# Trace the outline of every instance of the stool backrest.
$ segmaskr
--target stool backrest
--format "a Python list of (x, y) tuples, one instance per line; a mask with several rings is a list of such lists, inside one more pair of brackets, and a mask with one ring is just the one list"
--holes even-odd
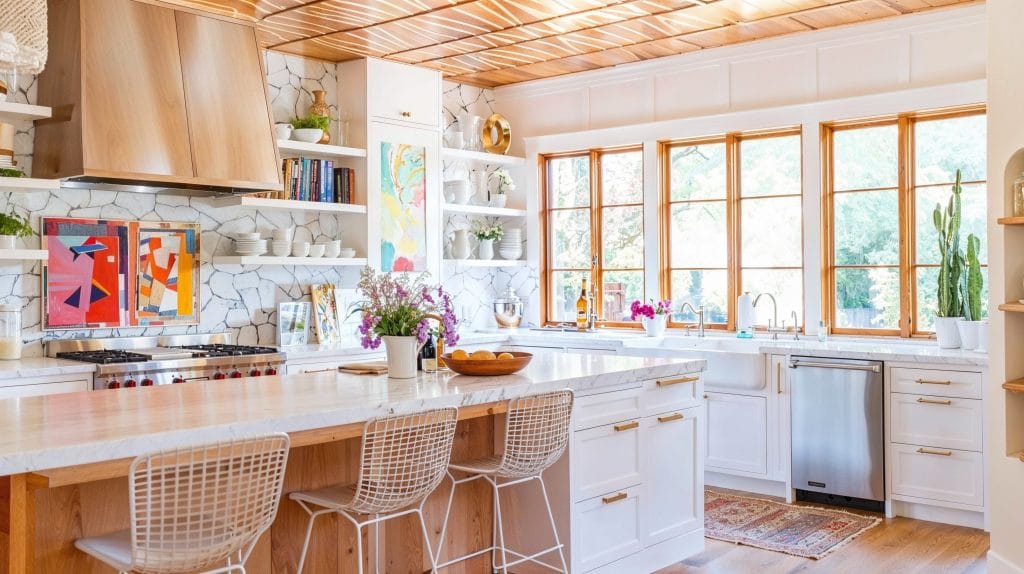
[(290, 441), (285, 433), (269, 435), (164, 451), (135, 458), (130, 468), (131, 555), (133, 571), (151, 574), (188, 572), (223, 565), (229, 557), (247, 558), (259, 536), (271, 526), (279, 503)]
[(500, 467), (495, 474), (513, 478), (537, 475), (558, 460), (568, 443), (574, 395), (570, 389), (512, 399), (509, 403), (506, 417), (505, 448)]
[(457, 421), (458, 409), (451, 407), (370, 420), (365, 424), (362, 441), (360, 474), (350, 509), (356, 512), (368, 514), (386, 513), (406, 507), (424, 497), (434, 490), (445, 475), (450, 459)]

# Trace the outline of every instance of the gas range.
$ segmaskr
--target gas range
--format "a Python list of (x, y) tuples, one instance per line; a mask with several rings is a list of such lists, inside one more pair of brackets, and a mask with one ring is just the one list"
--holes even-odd
[(97, 364), (93, 389), (112, 389), (183, 383), (197, 381), (235, 379), (278, 374), (286, 356), (274, 348), (232, 344), (229, 332), (220, 334), (61, 340), (47, 342), (47, 356)]

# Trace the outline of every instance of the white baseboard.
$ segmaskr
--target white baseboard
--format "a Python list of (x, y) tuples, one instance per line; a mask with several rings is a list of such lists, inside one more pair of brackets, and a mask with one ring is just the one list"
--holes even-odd
[(700, 528), (689, 533), (669, 539), (648, 547), (641, 551), (590, 571), (587, 574), (648, 574), (680, 562), (705, 550), (704, 528)]
[(785, 482), (737, 476), (712, 472), (705, 472), (705, 485), (741, 491), (769, 496), (780, 497), (790, 501), (790, 495)]
[(986, 566), (988, 574), (1024, 574), (1024, 569), (1021, 568), (1004, 559), (992, 549), (987, 554), (987, 562)]
[(916, 519), (981, 529), (985, 528), (984, 512), (980, 512), (964, 510), (897, 500), (892, 500), (891, 504), (892, 512), (895, 516), (902, 516)]

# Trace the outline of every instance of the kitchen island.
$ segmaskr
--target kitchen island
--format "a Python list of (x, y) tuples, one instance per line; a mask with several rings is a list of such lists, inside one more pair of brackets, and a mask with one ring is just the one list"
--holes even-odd
[[(568, 387), (578, 393), (573, 435), (567, 455), (545, 475), (563, 542), (569, 545), (573, 571), (638, 571), (679, 560), (703, 548), (700, 402), (702, 361), (551, 353), (538, 353), (526, 371), (503, 377), (467, 377), (449, 373), (423, 374), (412, 381), (326, 372), (0, 400), (0, 554), (4, 571), (12, 574), (110, 571), (73, 548), (73, 540), (125, 528), (128, 524), (127, 470), (132, 458), (149, 451), (281, 430), (293, 437), (284, 493), (355, 480), (362, 423), (373, 417), (445, 406), (461, 408), (453, 459), (460, 460), (492, 454), (500, 438), (503, 403), (509, 398)], [(247, 567), (250, 573), (295, 572), (306, 515), (285, 497), (273, 528), (262, 538)], [(444, 548), (459, 554), (491, 543), (490, 491), (476, 485), (459, 490)], [(354, 570), (354, 535), (347, 523), (330, 518), (317, 525), (306, 572), (349, 572)], [(381, 527), (382, 572), (423, 572), (428, 561), (414, 522), (400, 518)], [(509, 529), (524, 535), (515, 541), (528, 545), (546, 530), (531, 527), (533, 506), (527, 493), (510, 518)], [(444, 483), (427, 504), (428, 527), (438, 536), (448, 485)], [(452, 572), (487, 572), (487, 555), (448, 569)]]

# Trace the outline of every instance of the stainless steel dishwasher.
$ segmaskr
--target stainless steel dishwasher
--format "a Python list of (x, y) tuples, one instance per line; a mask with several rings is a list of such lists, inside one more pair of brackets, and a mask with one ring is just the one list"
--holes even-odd
[(885, 496), (884, 485), (883, 379), (882, 362), (811, 357), (791, 357), (789, 363), (789, 377), (791, 396), (792, 487), (796, 490), (796, 499), (876, 510), (883, 510)]

